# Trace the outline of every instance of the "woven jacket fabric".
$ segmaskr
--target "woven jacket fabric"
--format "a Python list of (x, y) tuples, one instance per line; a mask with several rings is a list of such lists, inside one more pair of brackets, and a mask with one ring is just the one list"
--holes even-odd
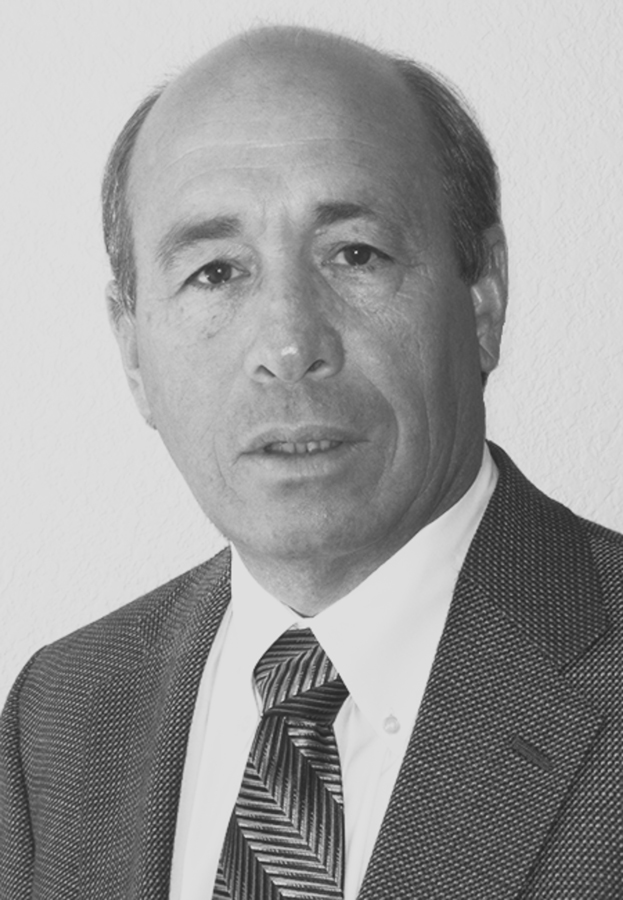
[[(359, 896), (359, 900), (613, 900), (623, 897), (623, 771), (622, 685), (623, 537), (577, 517), (530, 485), (501, 450), (491, 446), (501, 477), (462, 568), (413, 734)], [(229, 554), (225, 550), (214, 559), (101, 620), (41, 650), (26, 666), (10, 694), (0, 724), (0, 899), (5, 900), (163, 900), (167, 899), (177, 810), (187, 740), (196, 695), (207, 654), (230, 597)]]

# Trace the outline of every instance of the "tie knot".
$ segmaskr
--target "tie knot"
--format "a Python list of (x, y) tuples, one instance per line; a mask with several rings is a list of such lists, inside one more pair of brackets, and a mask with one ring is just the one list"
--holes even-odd
[(333, 664), (309, 629), (293, 629), (285, 632), (276, 640), (261, 658), (254, 671), (255, 681), (263, 701), (264, 715), (271, 713), (286, 715), (331, 726), (348, 693), (344, 684)]

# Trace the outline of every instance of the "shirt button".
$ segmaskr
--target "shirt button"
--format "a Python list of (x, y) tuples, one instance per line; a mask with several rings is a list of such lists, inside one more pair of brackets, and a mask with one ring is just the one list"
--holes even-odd
[(383, 728), (387, 734), (396, 734), (400, 729), (400, 723), (396, 717), (392, 715), (388, 715), (385, 719), (383, 723)]

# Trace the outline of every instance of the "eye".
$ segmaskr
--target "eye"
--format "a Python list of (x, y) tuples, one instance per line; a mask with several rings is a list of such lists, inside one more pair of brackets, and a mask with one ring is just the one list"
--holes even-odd
[(207, 284), (215, 286), (228, 282), (232, 278), (233, 272), (233, 268), (231, 264), (222, 260), (216, 260), (202, 267), (198, 272), (193, 275), (191, 280), (200, 284)]
[(189, 277), (184, 284), (201, 289), (210, 290), (217, 289), (231, 282), (235, 282), (249, 273), (225, 259), (217, 259), (204, 265)]
[(362, 267), (367, 266), (377, 260), (388, 260), (391, 258), (370, 245), (361, 243), (349, 245), (341, 249), (338, 255), (341, 255), (349, 267)]

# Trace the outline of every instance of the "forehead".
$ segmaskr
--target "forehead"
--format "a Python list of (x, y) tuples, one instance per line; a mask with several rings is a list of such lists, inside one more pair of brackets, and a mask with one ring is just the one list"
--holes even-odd
[(177, 215), (192, 216), (206, 211), (237, 214), (241, 208), (263, 210), (277, 198), (294, 213), (303, 215), (306, 207), (334, 200), (392, 207), (396, 216), (409, 216), (409, 208), (436, 204), (439, 187), (425, 119), (397, 75), (368, 57), (342, 58), (334, 52), (327, 58), (282, 54), (274, 58), (238, 58), (225, 67), (222, 59), (188, 74), (164, 94), (143, 126), (131, 164), (130, 201), (135, 231), (156, 231)]

